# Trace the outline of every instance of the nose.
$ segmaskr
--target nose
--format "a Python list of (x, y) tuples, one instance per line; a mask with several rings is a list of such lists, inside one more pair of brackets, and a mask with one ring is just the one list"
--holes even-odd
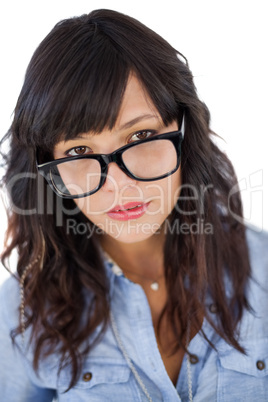
[(102, 190), (106, 192), (115, 192), (124, 188), (129, 187), (136, 186), (137, 181), (131, 178), (124, 173), (115, 162), (111, 162), (108, 167), (108, 171), (106, 179), (104, 185), (102, 186)]

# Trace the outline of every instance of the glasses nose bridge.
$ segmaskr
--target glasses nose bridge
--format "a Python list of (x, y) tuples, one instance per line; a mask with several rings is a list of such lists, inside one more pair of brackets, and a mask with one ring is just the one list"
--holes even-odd
[(135, 179), (131, 173), (127, 168), (124, 163), (122, 157), (122, 153), (123, 155), (122, 149), (118, 149), (120, 150), (115, 150), (115, 151), (109, 154), (104, 154), (102, 155), (103, 163), (103, 169), (102, 171), (105, 175), (105, 177), (108, 173), (109, 164), (111, 163), (115, 163), (120, 170), (122, 172), (126, 175), (132, 179)]
[(120, 161), (121, 163), (121, 160), (117, 151), (114, 151), (114, 152), (110, 154), (106, 154), (102, 155), (102, 157), (105, 163), (106, 167), (107, 170), (109, 165), (109, 164), (113, 162), (117, 164), (117, 166), (121, 168)]

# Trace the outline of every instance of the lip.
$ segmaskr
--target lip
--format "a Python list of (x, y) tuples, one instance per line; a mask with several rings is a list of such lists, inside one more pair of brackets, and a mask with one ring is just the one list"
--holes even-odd
[(150, 202), (145, 203), (143, 202), (130, 202), (123, 205), (119, 205), (115, 206), (112, 210), (108, 211), (107, 214), (110, 218), (121, 221), (125, 221), (135, 219), (137, 219), (144, 215), (148, 207)]

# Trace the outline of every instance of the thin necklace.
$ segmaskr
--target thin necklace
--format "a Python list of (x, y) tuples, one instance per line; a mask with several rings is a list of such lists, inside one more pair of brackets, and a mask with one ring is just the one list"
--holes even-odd
[(164, 274), (162, 274), (154, 280), (151, 279), (139, 274), (135, 273), (129, 271), (124, 269), (124, 270), (125, 271), (121, 270), (123, 274), (125, 273), (135, 275), (147, 281), (151, 282), (150, 284), (150, 288), (155, 291), (157, 291), (159, 288), (159, 280), (163, 278), (164, 276)]
[[(133, 364), (126, 350), (119, 334), (119, 331), (117, 326), (112, 312), (110, 311), (111, 326), (116, 340), (119, 348), (121, 351), (127, 363), (135, 378), (137, 382), (140, 386), (146, 396), (149, 402), (154, 402), (141, 378)], [(191, 354), (187, 353), (187, 374), (188, 390), (189, 402), (193, 402), (192, 383), (191, 364), (190, 359), (190, 355)], [(186, 338), (186, 348), (188, 349), (190, 338), (190, 330), (191, 324), (189, 318), (187, 323)]]
[(159, 280), (163, 278), (164, 276), (164, 274), (162, 274), (155, 279), (153, 280), (144, 276), (124, 269), (124, 270), (121, 269), (109, 255), (105, 252), (106, 257), (109, 263), (110, 262), (112, 265), (112, 270), (116, 275), (121, 276), (119, 275), (130, 274), (135, 275), (147, 281), (151, 282), (150, 284), (150, 288), (155, 291), (159, 290)]

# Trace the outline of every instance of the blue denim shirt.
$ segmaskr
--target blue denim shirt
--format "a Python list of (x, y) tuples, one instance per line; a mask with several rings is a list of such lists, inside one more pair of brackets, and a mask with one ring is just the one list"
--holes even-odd
[[(57, 378), (59, 358), (56, 354), (41, 361), (38, 374), (33, 370), (32, 363), (33, 356), (31, 347), (22, 347), (20, 336), (17, 340), (17, 346), (13, 347), (8, 333), (18, 325), (19, 287), (16, 279), (10, 278), (2, 286), (0, 294), (0, 399), (6, 402), (42, 402), (56, 400), (61, 402), (104, 401), (147, 401), (146, 396), (137, 382), (119, 348), (111, 328), (108, 328), (103, 339), (91, 352), (84, 363), (81, 377), (76, 385), (67, 392), (70, 378), (70, 372), (67, 366)], [(199, 333), (192, 339), (189, 348), (191, 353), (198, 357), (191, 365), (193, 401), (212, 401), (237, 402), (268, 401), (268, 234), (247, 231), (253, 274), (248, 291), (249, 300), (256, 314), (246, 311), (240, 325), (241, 336), (240, 341), (247, 351), (246, 355), (240, 353), (215, 334), (206, 319), (203, 323), (203, 330), (216, 346), (216, 350), (211, 347)], [(187, 360), (185, 355), (176, 387), (172, 383), (166, 371), (157, 346), (150, 310), (144, 291), (140, 286), (113, 272), (108, 262), (107, 270), (111, 283), (112, 302), (111, 307), (124, 347), (153, 401), (188, 401)], [(208, 307), (211, 315), (216, 316), (213, 307), (208, 299)], [(26, 330), (25, 345), (31, 331)]]

